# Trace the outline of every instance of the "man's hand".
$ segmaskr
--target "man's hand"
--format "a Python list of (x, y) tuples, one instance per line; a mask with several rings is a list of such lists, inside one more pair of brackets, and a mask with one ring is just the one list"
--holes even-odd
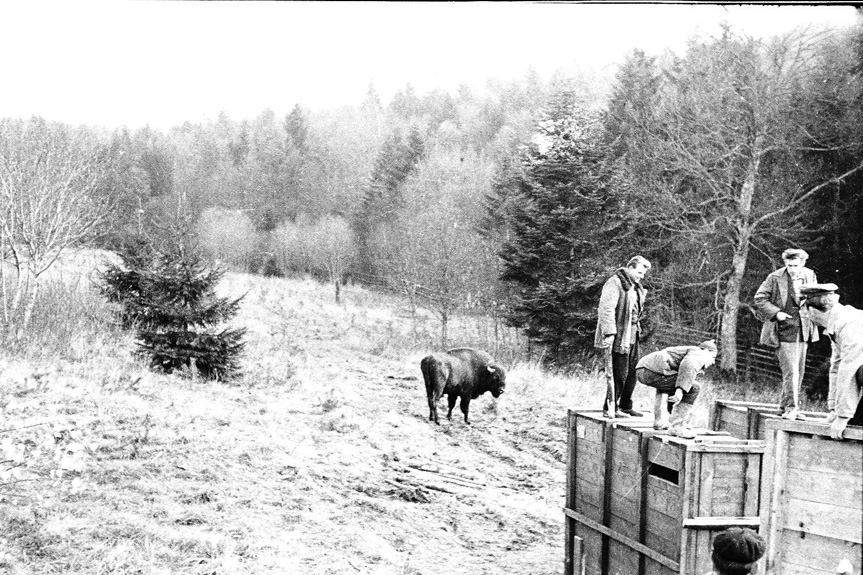
[(844, 431), (850, 420), (850, 418), (846, 417), (837, 416), (831, 425), (831, 438), (837, 440), (843, 439)]
[(788, 314), (784, 312), (780, 311), (775, 316), (776, 321), (784, 321), (791, 318), (791, 315)]
[(669, 396), (668, 401), (670, 403), (677, 404), (682, 400), (684, 392), (682, 388), (676, 388), (676, 389), (673, 395)]
[(831, 424), (836, 420), (837, 416), (835, 410), (831, 410), (828, 416), (825, 421), (825, 423), (830, 424)]
[(604, 336), (603, 343), (603, 349), (612, 347), (614, 341), (615, 335), (616, 334), (611, 334)]

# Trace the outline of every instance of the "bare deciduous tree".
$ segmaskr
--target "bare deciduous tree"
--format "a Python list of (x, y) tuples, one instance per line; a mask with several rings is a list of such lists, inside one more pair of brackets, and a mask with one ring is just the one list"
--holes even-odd
[(103, 173), (99, 158), (100, 145), (90, 132), (44, 121), (40, 117), (27, 120), (3, 120), (0, 124), (0, 229), (3, 239), (3, 259), (11, 261), (17, 272), (17, 285), (11, 304), (4, 298), (4, 311), (7, 322), (15, 320), (23, 310), (15, 335), (20, 337), (29, 322), (37, 298), (40, 278), (57, 260), (63, 251), (84, 241), (95, 227), (107, 214), (108, 205), (104, 195), (96, 193)]
[[(687, 254), (676, 264), (689, 268), (678, 277), (684, 281), (676, 287), (715, 286), (722, 351), (720, 369), (735, 372), (737, 319), (741, 303), (741, 290), (751, 250), (766, 250), (777, 241), (793, 244), (810, 231), (803, 228), (801, 214), (818, 194), (863, 168), (860, 158), (841, 169), (819, 161), (819, 157), (845, 150), (860, 149), (860, 133), (849, 133), (843, 117), (836, 116), (813, 123), (807, 116), (807, 99), (820, 96), (812, 85), (814, 74), (823, 64), (825, 53), (834, 51), (840, 43), (825, 44), (831, 37), (798, 32), (768, 42), (735, 36), (727, 29), (721, 38), (691, 41), (685, 59), (667, 64), (655, 102), (645, 110), (634, 107), (628, 113), (631, 132), (628, 157), (633, 186), (642, 196), (639, 208), (647, 224), (667, 235)], [(837, 107), (850, 106), (860, 89), (849, 71), (854, 59), (849, 52), (847, 60), (849, 87), (844, 94), (833, 94)]]

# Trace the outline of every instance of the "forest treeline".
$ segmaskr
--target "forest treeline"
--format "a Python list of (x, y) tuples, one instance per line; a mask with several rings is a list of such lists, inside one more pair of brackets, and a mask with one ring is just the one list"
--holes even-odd
[(134, 238), (158, 238), (160, 227), (180, 213), (193, 221), (201, 250), (235, 269), (270, 275), (311, 274), (333, 284), (335, 299), (345, 278), (386, 284), (402, 293), (412, 309), (428, 308), (440, 319), (442, 344), (447, 345), (446, 325), (454, 313), (481, 313), (523, 331), (551, 363), (562, 365), (591, 350), (599, 290), (606, 278), (636, 253), (654, 263), (647, 280), (650, 324), (706, 329), (721, 335), (722, 369), (734, 371), (736, 342), (757, 340), (751, 297), (763, 276), (782, 264), (778, 254), (791, 245), (806, 249), (820, 280), (838, 283), (846, 303), (863, 305), (863, 24), (846, 31), (803, 30), (760, 41), (727, 29), (717, 37), (693, 36), (683, 55), (632, 52), (621, 64), (610, 87), (592, 77), (557, 74), (547, 81), (531, 70), (514, 82), (490, 82), (483, 95), (462, 87), (454, 95), (440, 89), (419, 95), (408, 85), (385, 104), (371, 86), (362, 104), (314, 113), (298, 105), (283, 118), (266, 109), (252, 121), (237, 121), (224, 114), (207, 123), (185, 123), (166, 132), (148, 128), (110, 132), (31, 119), (4, 119), (0, 125), (0, 174), (4, 204), (0, 212), (4, 258), (19, 272), (3, 301), (6, 326), (25, 325), (42, 275), (62, 250), (84, 243), (115, 250)]

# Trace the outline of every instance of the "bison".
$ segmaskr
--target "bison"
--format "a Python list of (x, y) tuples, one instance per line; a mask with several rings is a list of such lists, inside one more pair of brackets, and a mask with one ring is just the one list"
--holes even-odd
[(420, 361), (426, 388), (429, 408), (429, 419), (439, 425), (437, 403), (443, 394), (447, 394), (449, 410), (446, 417), (451, 420), (456, 400), (460, 397), (460, 408), (464, 415), (465, 423), (469, 425), (468, 412), (470, 400), (478, 397), (488, 391), (497, 399), (505, 390), (505, 370), (494, 364), (491, 356), (483, 351), (466, 348), (459, 348), (427, 356)]

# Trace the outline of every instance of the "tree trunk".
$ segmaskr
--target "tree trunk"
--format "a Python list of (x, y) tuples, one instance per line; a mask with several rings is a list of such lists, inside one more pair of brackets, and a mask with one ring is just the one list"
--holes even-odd
[(748, 257), (750, 235), (746, 233), (740, 235), (732, 260), (732, 269), (726, 285), (726, 290), (720, 322), (720, 346), (721, 352), (719, 366), (722, 373), (736, 379), (737, 350), (736, 341), (738, 314), (740, 303), (740, 294)]
[(35, 275), (31, 286), (29, 281), (28, 284), (28, 289), (27, 300), (25, 307), (23, 319), (16, 332), (16, 340), (20, 340), (28, 326), (35, 306), (39, 288), (39, 277)]
[(763, 144), (763, 136), (757, 135), (753, 142), (752, 153), (741, 188), (737, 206), (737, 234), (730, 274), (726, 286), (726, 291), (720, 321), (720, 348), (719, 367), (722, 374), (736, 379), (737, 352), (736, 347), (737, 322), (740, 303), (740, 294), (747, 263), (749, 249), (754, 227), (750, 222)]

